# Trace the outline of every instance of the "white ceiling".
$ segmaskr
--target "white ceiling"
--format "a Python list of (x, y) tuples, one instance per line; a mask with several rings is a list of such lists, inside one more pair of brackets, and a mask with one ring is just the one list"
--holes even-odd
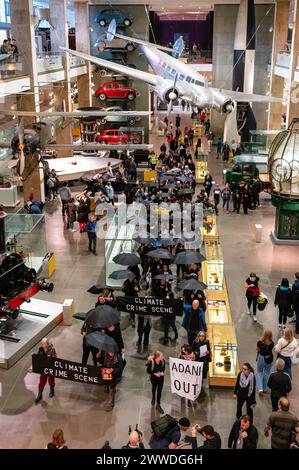
[[(130, 5), (134, 4), (138, 5), (142, 4), (149, 5), (149, 9), (163, 15), (171, 13), (193, 15), (197, 15), (201, 13), (207, 13), (213, 9), (214, 4), (239, 4), (241, 0), (216, 0), (212, 1), (202, 0), (192, 0), (188, 1), (180, 0), (151, 0), (147, 1), (141, 0), (118, 0), (114, 1), (94, 0), (72, 0), (75, 1), (86, 1), (90, 4), (109, 5)], [(274, 0), (255, 0), (255, 3), (274, 3)]]

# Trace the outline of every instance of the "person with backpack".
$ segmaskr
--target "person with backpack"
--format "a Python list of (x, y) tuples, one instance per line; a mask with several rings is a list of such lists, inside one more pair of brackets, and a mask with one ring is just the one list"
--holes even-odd
[(153, 355), (148, 357), (147, 368), (147, 373), (150, 374), (150, 378), (152, 386), (152, 397), (151, 406), (155, 406), (156, 392), (157, 390), (157, 403), (156, 408), (159, 413), (164, 414), (164, 411), (161, 407), (161, 396), (164, 382), (165, 364), (165, 360), (163, 355), (160, 351), (156, 351)]
[(286, 328), (287, 317), (290, 312), (292, 303), (292, 294), (291, 290), (289, 286), (289, 282), (287, 278), (283, 278), (280, 285), (277, 288), (274, 302), (275, 306), (278, 306), (279, 312), (279, 321), (278, 328)]
[(185, 442), (181, 444), (179, 444), (181, 437), (181, 431), (186, 432), (191, 424), (188, 418), (184, 417), (178, 421), (174, 418), (167, 414), (157, 420), (152, 422), (151, 425), (153, 432), (153, 434), (149, 442), (150, 448), (153, 449), (178, 449), (190, 444)]

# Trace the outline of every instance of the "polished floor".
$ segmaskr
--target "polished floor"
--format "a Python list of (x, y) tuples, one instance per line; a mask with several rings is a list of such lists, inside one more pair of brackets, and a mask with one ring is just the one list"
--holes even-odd
[[(34, 403), (39, 377), (30, 371), (31, 351), (9, 370), (0, 370), (0, 448), (44, 448), (55, 428), (62, 427), (69, 448), (100, 448), (105, 440), (109, 440), (112, 448), (118, 448), (127, 442), (128, 425), (137, 425), (144, 432), (146, 448), (151, 434), (150, 422), (158, 416), (151, 406), (151, 387), (145, 369), (145, 356), (136, 352), (137, 333), (124, 318), (122, 325), (127, 351), (127, 364), (122, 382), (118, 388), (115, 407), (112, 412), (107, 412), (102, 408), (106, 397), (102, 387), (57, 380), (55, 397), (50, 399), (46, 387), (43, 400), (38, 406)], [(275, 246), (270, 241), (269, 234), (273, 227), (275, 213), (268, 195), (261, 199), (261, 207), (247, 215), (221, 212), (218, 219), (232, 314), (236, 329), (240, 362), (248, 361), (255, 367), (256, 343), (265, 327), (273, 330), (275, 341), (279, 336), (277, 325), (278, 315), (273, 303), (276, 286), (283, 276), (293, 280), (293, 272), (298, 271), (299, 247)], [(68, 298), (74, 298), (76, 311), (85, 311), (94, 305), (96, 298), (86, 291), (89, 287), (103, 278), (104, 260), (104, 242), (99, 243), (97, 258), (88, 252), (87, 235), (63, 230), (60, 203), (55, 202), (46, 209), (46, 221), (48, 250), (55, 252), (57, 268), (52, 279), (55, 284), (55, 291), (50, 295), (42, 292), (41, 298), (61, 302)], [(236, 403), (232, 400), (232, 389), (209, 389), (206, 383), (203, 392), (192, 408), (187, 408), (185, 401), (170, 392), (168, 371), (162, 396), (162, 406), (165, 412), (177, 417), (188, 416), (193, 424), (212, 424), (222, 437), (223, 446), (227, 448), (227, 438), (235, 417)], [(59, 325), (49, 336), (56, 348), (59, 357), (80, 362), (82, 350), (81, 321), (74, 320), (72, 326)], [(269, 296), (269, 304), (264, 312), (258, 313), (258, 321), (255, 325), (246, 313), (243, 282), (251, 271), (256, 271), (261, 280), (262, 291)], [(257, 405), (254, 411), (254, 421), (259, 431), (259, 448), (270, 448), (270, 439), (264, 438), (263, 431), (267, 418), (271, 411), (270, 398), (267, 394), (257, 398)], [(155, 320), (151, 335), (151, 349), (161, 349), (166, 357), (177, 355), (181, 345), (186, 339), (185, 330), (180, 327), (178, 340), (167, 346), (161, 344), (162, 333), (159, 322)], [(299, 416), (299, 366), (294, 366), (293, 389), (290, 395), (291, 411)], [(212, 154), (209, 164), (210, 171), (216, 181), (222, 183), (223, 163)], [(263, 235), (261, 244), (253, 241), (252, 230), (255, 223), (262, 223)], [(154, 138), (154, 142), (159, 145), (163, 138)]]

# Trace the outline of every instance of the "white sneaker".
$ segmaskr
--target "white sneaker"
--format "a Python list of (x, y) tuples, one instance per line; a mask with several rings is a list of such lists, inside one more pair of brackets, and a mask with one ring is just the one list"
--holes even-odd
[(251, 313), (250, 309), (248, 309), (247, 314), (250, 315), (251, 315)]
[(281, 324), (278, 324), (278, 328), (281, 328)]
[(288, 327), (284, 324), (283, 326), (282, 324), (282, 328), (285, 329)]
[(255, 315), (253, 317), (253, 321), (256, 322), (257, 322), (257, 319)]

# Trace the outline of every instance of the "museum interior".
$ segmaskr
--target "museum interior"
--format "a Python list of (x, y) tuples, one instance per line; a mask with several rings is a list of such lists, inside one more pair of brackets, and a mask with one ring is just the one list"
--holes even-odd
[(290, 449), (299, 447), (299, 0), (171, 0), (145, 2), (141, 0), (0, 0), (0, 449), (218, 449)]

